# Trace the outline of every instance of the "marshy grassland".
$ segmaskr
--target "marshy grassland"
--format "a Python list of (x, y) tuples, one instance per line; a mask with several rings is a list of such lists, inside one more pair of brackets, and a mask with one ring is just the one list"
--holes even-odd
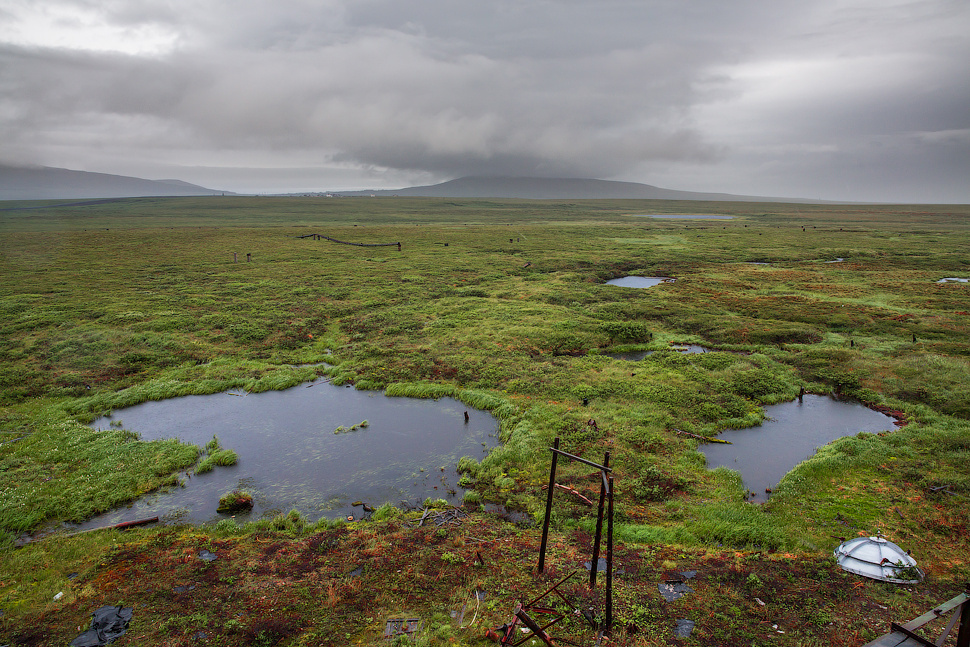
[[(473, 511), (484, 500), (541, 518), (553, 437), (568, 451), (598, 460), (609, 450), (616, 477), (617, 604), (614, 643), (672, 645), (676, 618), (696, 620), (693, 636), (678, 645), (857, 645), (961, 592), (970, 575), (970, 284), (936, 282), (945, 277), (970, 277), (970, 206), (823, 205), (695, 202), (206, 197), (120, 200), (90, 205), (0, 203), (0, 251), (0, 644), (65, 645), (101, 604), (136, 606), (132, 629), (118, 644), (306, 645), (379, 642), (387, 617), (424, 618), (418, 644), (480, 644), (484, 628), (506, 622), (515, 599), (529, 599), (588, 557), (594, 515), (566, 492), (555, 497), (551, 574), (533, 574), (538, 531)], [(253, 392), (287, 388), (321, 375), (360, 388), (416, 397), (453, 396), (499, 417), (502, 444), (482, 460), (462, 460), (469, 515), (463, 525), (415, 528), (416, 518), (384, 506), (368, 522), (309, 521), (297, 513), (238, 527), (229, 518), (212, 528), (167, 527), (53, 536), (15, 548), (27, 535), (105, 511), (177, 481), (206, 460), (204, 449), (171, 441), (143, 442), (122, 427), (96, 433), (84, 424), (98, 416), (142, 401), (240, 388)], [(906, 423), (893, 433), (841, 438), (790, 472), (763, 506), (749, 503), (737, 472), (706, 469), (697, 438), (759, 423), (764, 405), (793, 399), (801, 391), (851, 398), (892, 413)], [(829, 558), (839, 539), (878, 532), (910, 551), (928, 575), (923, 585), (901, 587), (847, 576)], [(656, 592), (664, 573), (697, 569), (696, 594), (667, 603)], [(599, 477), (581, 464), (561, 464), (559, 481), (596, 500)], [(603, 285), (624, 275), (673, 277), (675, 281), (642, 290)], [(451, 617), (478, 589), (490, 591), (471, 627)], [(730, 221), (645, 219), (650, 214), (733, 214)], [(606, 352), (656, 350), (636, 363), (612, 359)], [(669, 349), (672, 343), (700, 344), (714, 352), (686, 355)], [(402, 243), (370, 248), (302, 237), (314, 233), (354, 243)], [(221, 555), (212, 563), (193, 559), (201, 547)]]

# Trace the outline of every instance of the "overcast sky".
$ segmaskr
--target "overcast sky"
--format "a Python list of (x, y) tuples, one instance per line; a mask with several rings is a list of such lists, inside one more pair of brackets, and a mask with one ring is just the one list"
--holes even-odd
[(597, 178), (642, 182), (674, 189), (843, 200), (970, 203), (970, 1), (960, 0), (0, 0), (0, 160), (161, 179), (176, 178), (219, 189), (249, 192), (394, 188), (475, 174)]

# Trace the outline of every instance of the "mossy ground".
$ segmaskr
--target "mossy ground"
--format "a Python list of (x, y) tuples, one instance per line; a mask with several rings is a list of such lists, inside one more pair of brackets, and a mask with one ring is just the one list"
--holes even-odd
[[(809, 628), (832, 614), (840, 641), (885, 614), (875, 606), (851, 621), (826, 587), (810, 586), (808, 573), (823, 571), (840, 581), (826, 560), (840, 537), (881, 531), (913, 552), (932, 578), (907, 596), (877, 584), (850, 585), (852, 605), (858, 588), (904, 620), (955, 594), (970, 577), (966, 462), (970, 452), (970, 326), (968, 285), (935, 283), (945, 276), (970, 276), (970, 207), (704, 203), (702, 211), (737, 215), (729, 222), (643, 219), (633, 213), (698, 213), (698, 204), (642, 201), (551, 201), (394, 199), (218, 198), (124, 200), (95, 206), (0, 212), (0, 531), (7, 547), (19, 533), (101, 512), (175, 480), (198, 461), (200, 449), (175, 443), (142, 443), (124, 428), (95, 433), (80, 423), (140, 401), (231, 389), (278, 390), (324, 374), (337, 383), (419, 397), (455, 396), (500, 418), (503, 444), (482, 461), (462, 466), (472, 496), (538, 515), (548, 468), (548, 445), (559, 435), (566, 450), (598, 459), (609, 450), (617, 479), (617, 537), (627, 553), (657, 569), (646, 555), (678, 550), (713, 563), (749, 554), (737, 576), (776, 582), (754, 564), (797, 565), (792, 587), (826, 613), (792, 620), (793, 632), (773, 635), (774, 644), (840, 644)], [(889, 435), (851, 437), (832, 444), (788, 475), (764, 507), (745, 503), (741, 479), (726, 470), (706, 471), (694, 437), (758, 422), (763, 404), (791, 399), (803, 388), (816, 393), (835, 392), (895, 411), (910, 424)], [(13, 644), (40, 644), (44, 626), (79, 625), (97, 599), (138, 600), (152, 592), (92, 585), (88, 597), (68, 596), (71, 612), (24, 587), (34, 574), (21, 562), (31, 548), (3, 551), (0, 623)], [(337, 631), (368, 642), (383, 619), (323, 621), (293, 602), (282, 626), (250, 632), (242, 619), (223, 644), (316, 644)], [(703, 644), (760, 643), (754, 628), (767, 620), (729, 591), (712, 588), (705, 597)], [(449, 633), (440, 608), (472, 584), (443, 578), (414, 610), (440, 626), (427, 642), (473, 641), (471, 634)], [(165, 536), (183, 548), (214, 534), (199, 529), (144, 531), (117, 540), (136, 543), (145, 564), (166, 565)], [(540, 585), (526, 567), (535, 549), (530, 531), (515, 531), (521, 553), (487, 563), (526, 592)], [(588, 510), (564, 494), (554, 509), (556, 541), (565, 545), (592, 529)], [(629, 642), (664, 644), (666, 632), (645, 605)], [(676, 281), (643, 291), (605, 286), (604, 280), (628, 274), (674, 277)], [(37, 546), (91, 542), (87, 568), (96, 580), (108, 568), (101, 540), (51, 538)], [(560, 480), (595, 500), (596, 480), (587, 467), (566, 464)], [(424, 536), (400, 528), (339, 530), (350, 537), (383, 531), (395, 535), (395, 550)], [(361, 243), (402, 242), (398, 247), (357, 247), (296, 237), (310, 232)], [(154, 626), (176, 623), (173, 608), (144, 602)], [(393, 589), (381, 591), (381, 613), (411, 609)], [(613, 360), (606, 351), (657, 350), (640, 363)], [(716, 352), (688, 356), (668, 349), (672, 342), (701, 344)], [(249, 550), (261, 542), (259, 533), (219, 539)], [(478, 520), (482, 533), (504, 533), (501, 523)], [(55, 569), (74, 559), (50, 549)], [(296, 588), (311, 586), (308, 571), (292, 578)], [(413, 559), (434, 560), (432, 545)], [(199, 620), (208, 636), (219, 622)], [(451, 560), (468, 558), (454, 545)]]
[[(382, 644), (387, 620), (417, 618), (423, 623), (412, 644), (487, 644), (483, 632), (509, 621), (516, 600), (527, 603), (573, 572), (561, 589), (570, 606), (556, 596), (542, 601), (568, 613), (564, 622), (550, 630), (553, 636), (592, 645), (597, 635), (581, 618), (570, 614), (571, 606), (604, 610), (605, 583), (602, 573), (593, 592), (587, 588), (590, 535), (581, 531), (557, 533), (549, 543), (545, 573), (534, 573), (541, 533), (482, 515), (471, 515), (456, 523), (418, 525), (419, 517), (302, 529), (292, 515), (244, 532), (221, 523), (216, 528), (108, 531), (30, 545), (5, 559), (7, 569), (15, 562), (26, 575), (6, 595), (20, 594), (31, 607), (28, 623), (9, 624), (5, 636), (16, 645), (65, 645), (86, 624), (93, 608), (119, 604), (134, 607), (134, 617), (123, 645), (260, 645)], [(952, 587), (933, 578), (918, 586), (902, 587), (858, 578), (838, 569), (830, 558), (817, 554), (619, 543), (615, 549), (613, 644), (631, 645), (788, 645), (857, 646), (885, 631), (890, 621), (909, 620), (954, 594)], [(658, 587), (673, 580), (682, 580), (692, 591), (677, 600), (665, 601)], [(674, 638), (678, 619), (693, 619), (695, 628), (687, 641)], [(200, 559), (203, 550), (217, 555), (213, 562)]]

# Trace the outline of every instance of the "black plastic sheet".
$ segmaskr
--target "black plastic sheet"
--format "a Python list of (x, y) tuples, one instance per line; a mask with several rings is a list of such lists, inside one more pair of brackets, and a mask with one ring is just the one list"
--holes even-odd
[(119, 606), (104, 606), (95, 611), (92, 615), (91, 627), (81, 634), (70, 643), (70, 647), (102, 647), (111, 643), (126, 633), (133, 614), (133, 607), (126, 608)]

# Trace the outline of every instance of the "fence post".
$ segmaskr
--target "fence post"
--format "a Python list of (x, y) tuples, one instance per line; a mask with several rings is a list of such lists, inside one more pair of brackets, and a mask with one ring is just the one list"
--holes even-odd
[(607, 576), (605, 632), (610, 634), (613, 618), (613, 605), (612, 587), (613, 557), (613, 477), (608, 477), (608, 519), (607, 542)]
[[(555, 486), (555, 477), (558, 458), (558, 451), (552, 451), (552, 459), (544, 522), (540, 548), (539, 560), (537, 569), (538, 573), (544, 572), (545, 553), (546, 549), (553, 497)], [(560, 443), (560, 439), (557, 435), (554, 440), (553, 449), (558, 450)]]
[[(591, 590), (595, 587), (602, 532), (602, 528), (606, 490), (605, 472), (601, 472), (601, 490), (599, 500), (597, 522), (593, 547), (589, 586)], [(606, 451), (604, 458), (604, 467), (609, 467), (610, 456), (610, 452)]]

